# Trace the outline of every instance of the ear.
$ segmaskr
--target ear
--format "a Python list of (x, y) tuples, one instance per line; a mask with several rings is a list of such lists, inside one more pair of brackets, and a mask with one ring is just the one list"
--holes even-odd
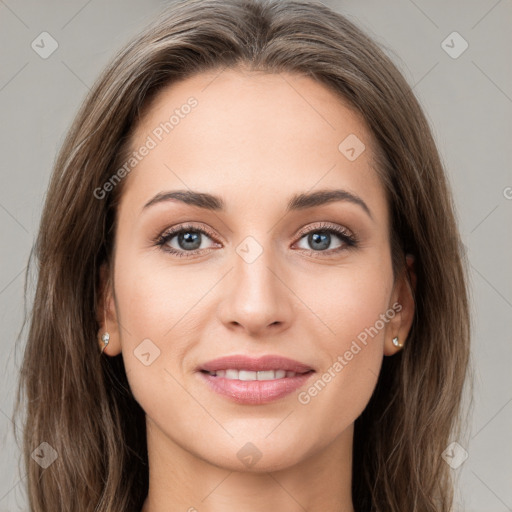
[(416, 275), (413, 255), (407, 253), (406, 258), (406, 263), (399, 276), (397, 276), (393, 290), (390, 306), (396, 313), (394, 317), (390, 320), (386, 330), (386, 337), (384, 345), (384, 355), (388, 356), (396, 353), (403, 347), (395, 346), (392, 341), (397, 336), (398, 342), (402, 346), (406, 344), (413, 320), (415, 311), (414, 294), (416, 287)]
[(109, 341), (103, 352), (103, 353), (112, 357), (121, 353), (121, 348), (118, 323), (114, 297), (113, 285), (113, 281), (111, 277), (111, 272), (106, 262), (100, 266), (100, 279), (96, 314), (98, 323), (100, 328), (97, 336), (100, 350), (105, 346), (102, 340), (102, 335), (107, 332), (109, 335)]

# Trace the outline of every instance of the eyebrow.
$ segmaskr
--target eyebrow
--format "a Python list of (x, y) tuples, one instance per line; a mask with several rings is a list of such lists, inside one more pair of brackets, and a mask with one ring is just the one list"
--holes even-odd
[[(352, 193), (342, 189), (325, 189), (312, 192), (297, 194), (291, 197), (287, 205), (286, 212), (302, 210), (338, 201), (343, 201), (358, 205), (366, 212), (369, 217), (373, 220), (372, 214), (366, 203), (358, 196)], [(143, 210), (161, 202), (176, 201), (208, 210), (215, 211), (221, 211), (225, 210), (225, 203), (222, 198), (208, 193), (203, 193), (190, 190), (179, 190), (159, 193), (144, 205)]]

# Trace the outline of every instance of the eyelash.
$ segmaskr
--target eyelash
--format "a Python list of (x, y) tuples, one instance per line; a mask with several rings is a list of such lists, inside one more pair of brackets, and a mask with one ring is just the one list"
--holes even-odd
[[(301, 230), (298, 234), (300, 240), (311, 233), (335, 234), (340, 238), (344, 245), (335, 249), (324, 251), (319, 251), (304, 249), (300, 249), (311, 254), (331, 254), (357, 247), (358, 243), (358, 239), (344, 228), (327, 223), (323, 223), (313, 228)], [(185, 232), (192, 232), (204, 234), (215, 241), (215, 236), (205, 227), (200, 228), (190, 224), (186, 224), (172, 229), (159, 235), (155, 241), (155, 245), (159, 247), (164, 251), (178, 257), (191, 257), (203, 251), (209, 251), (213, 249), (198, 249), (191, 251), (176, 250), (166, 245), (175, 236)]]

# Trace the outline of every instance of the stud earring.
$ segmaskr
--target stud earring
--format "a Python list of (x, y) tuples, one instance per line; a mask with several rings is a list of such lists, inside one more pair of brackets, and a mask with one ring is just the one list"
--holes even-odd
[[(101, 349), (101, 354), (103, 353), (109, 342), (110, 338), (110, 336), (108, 332), (106, 332), (102, 334), (101, 339), (103, 342), (103, 346)], [(105, 311), (105, 327), (106, 325), (106, 309)]]
[(395, 347), (402, 348), (403, 346), (403, 344), (399, 343), (399, 341), (398, 337), (394, 337), (392, 340), (392, 342)]
[(101, 338), (104, 344), (101, 350), (101, 352), (102, 354), (108, 344), (110, 339), (110, 336), (108, 332), (105, 332), (102, 336)]

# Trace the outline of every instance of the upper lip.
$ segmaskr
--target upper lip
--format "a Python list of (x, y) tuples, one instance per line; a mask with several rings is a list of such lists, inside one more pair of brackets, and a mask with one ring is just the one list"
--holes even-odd
[(202, 370), (212, 372), (212, 371), (232, 369), (257, 371), (274, 370), (281, 370), (292, 371), (296, 373), (305, 373), (313, 370), (313, 368), (301, 362), (277, 355), (266, 355), (256, 358), (236, 354), (215, 359), (202, 364), (198, 369), (200, 371)]

